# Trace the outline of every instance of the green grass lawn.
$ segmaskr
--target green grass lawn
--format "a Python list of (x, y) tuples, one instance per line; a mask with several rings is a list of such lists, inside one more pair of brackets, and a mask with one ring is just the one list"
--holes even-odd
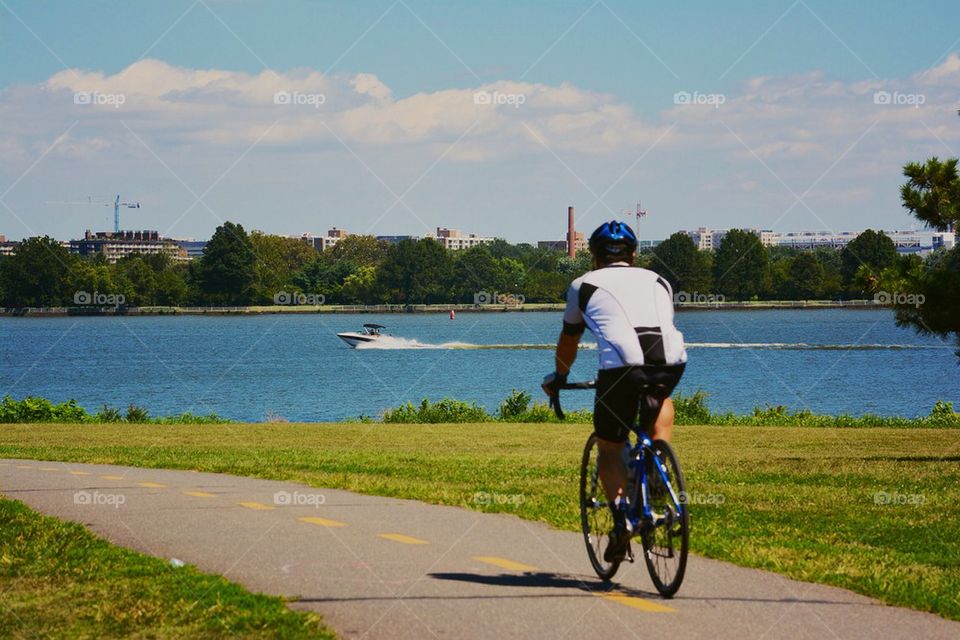
[(221, 577), (204, 574), (189, 566), (177, 568), (164, 561), (112, 545), (86, 531), (83, 526), (39, 515), (19, 502), (0, 498), (0, 636), (18, 638), (66, 637), (71, 638), (232, 638), (334, 638), (334, 634), (321, 625), (318, 616), (290, 611), (280, 598), (252, 594)]
[[(684, 426), (676, 429), (675, 442), (692, 496), (692, 549), (697, 553), (806, 580), (841, 586), (896, 604), (960, 618), (960, 431), (952, 429), (822, 428)], [(577, 483), (579, 459), (588, 426), (486, 423), (443, 425), (333, 424), (119, 425), (3, 425), (0, 429), (0, 456), (201, 470), (303, 482), (307, 484), (513, 514), (578, 531)]]

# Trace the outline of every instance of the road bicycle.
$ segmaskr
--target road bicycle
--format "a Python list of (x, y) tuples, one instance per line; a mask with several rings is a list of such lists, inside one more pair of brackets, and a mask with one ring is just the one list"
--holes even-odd
[[(622, 560), (605, 562), (603, 555), (614, 522), (611, 508), (620, 508), (633, 527), (634, 536), (641, 539), (645, 563), (657, 591), (664, 597), (672, 597), (681, 586), (686, 567), (689, 538), (689, 518), (685, 483), (677, 456), (666, 440), (651, 440), (647, 435), (658, 415), (663, 388), (655, 384), (648, 384), (642, 390), (637, 415), (641, 418), (631, 423), (630, 430), (635, 437), (629, 437), (623, 449), (628, 470), (627, 504), (621, 501), (616, 507), (608, 501), (599, 480), (598, 441), (596, 434), (591, 434), (586, 443), (582, 457), (580, 479), (580, 508), (582, 529), (590, 561), (597, 575), (604, 581), (611, 581), (623, 560), (635, 562), (631, 546)], [(596, 381), (565, 383), (550, 400), (558, 419), (564, 419), (559, 390), (594, 389)]]

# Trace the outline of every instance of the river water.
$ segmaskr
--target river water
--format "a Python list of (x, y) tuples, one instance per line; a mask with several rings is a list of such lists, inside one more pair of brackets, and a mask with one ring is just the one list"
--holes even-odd
[[(73, 398), (92, 412), (104, 404), (122, 408), (132, 403), (147, 408), (152, 415), (213, 412), (236, 420), (330, 421), (380, 413), (403, 402), (450, 397), (477, 402), (493, 411), (513, 387), (538, 394), (538, 381), (553, 368), (551, 348), (561, 327), (559, 313), (460, 313), (454, 321), (443, 315), (316, 315), (0, 318), (0, 395), (39, 395), (58, 402)], [(677, 323), (688, 343), (689, 364), (680, 391), (707, 391), (711, 410), (749, 412), (757, 405), (782, 405), (833, 414), (927, 415), (937, 399), (960, 402), (960, 371), (952, 345), (896, 327), (890, 310), (793, 310), (689, 311), (677, 313)], [(385, 323), (391, 336), (373, 348), (350, 349), (335, 336), (336, 332), (357, 330), (364, 321)], [(581, 352), (571, 378), (592, 378), (596, 364), (596, 350), (586, 349)], [(589, 394), (570, 394), (565, 406), (588, 406)]]

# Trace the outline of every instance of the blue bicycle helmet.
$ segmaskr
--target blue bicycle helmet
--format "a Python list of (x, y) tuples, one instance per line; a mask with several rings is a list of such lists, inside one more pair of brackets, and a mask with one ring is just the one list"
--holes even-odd
[(631, 228), (625, 223), (614, 220), (603, 224), (594, 231), (589, 240), (589, 250), (596, 255), (603, 255), (612, 257), (625, 256), (635, 252), (637, 247), (637, 237)]

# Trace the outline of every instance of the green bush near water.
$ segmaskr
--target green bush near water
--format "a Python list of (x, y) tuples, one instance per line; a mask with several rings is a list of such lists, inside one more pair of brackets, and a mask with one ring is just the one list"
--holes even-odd
[(183, 424), (214, 424), (230, 422), (214, 414), (204, 416), (185, 413), (175, 416), (151, 418), (146, 409), (131, 404), (125, 414), (114, 408), (105, 406), (95, 414), (90, 414), (73, 399), (59, 404), (53, 403), (45, 398), (29, 396), (20, 401), (6, 395), (0, 403), (0, 423), (122, 423)]

